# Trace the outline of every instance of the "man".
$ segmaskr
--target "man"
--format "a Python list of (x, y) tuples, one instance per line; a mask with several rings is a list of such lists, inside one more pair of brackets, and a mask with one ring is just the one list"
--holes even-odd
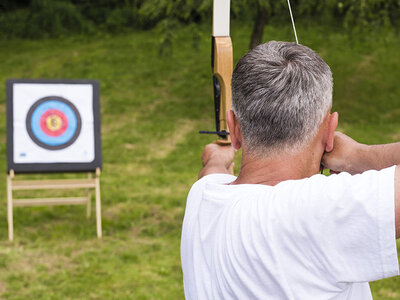
[[(400, 169), (391, 165), (400, 164), (400, 144), (369, 146), (359, 144), (343, 134), (335, 133), (339, 114), (330, 112), (332, 101), (332, 76), (328, 65), (312, 50), (302, 45), (274, 41), (256, 47), (243, 57), (236, 66), (232, 80), (232, 110), (227, 114), (233, 148), (242, 150), (241, 168), (238, 177), (229, 174), (233, 163), (234, 151), (231, 147), (224, 147), (213, 144), (206, 146), (202, 157), (203, 165), (198, 181), (193, 185), (188, 196), (182, 232), (181, 255), (186, 299), (356, 299), (363, 300), (372, 298), (368, 282), (399, 274), (396, 240), (400, 235)], [(327, 176), (318, 174), (321, 165), (341, 174)]]

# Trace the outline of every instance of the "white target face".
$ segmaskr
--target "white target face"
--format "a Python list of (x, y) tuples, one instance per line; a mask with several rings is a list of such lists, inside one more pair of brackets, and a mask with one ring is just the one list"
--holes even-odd
[(93, 104), (93, 85), (89, 84), (27, 83), (15, 83), (12, 88), (13, 100), (13, 159), (15, 164), (42, 163), (91, 163), (95, 158), (95, 146)]

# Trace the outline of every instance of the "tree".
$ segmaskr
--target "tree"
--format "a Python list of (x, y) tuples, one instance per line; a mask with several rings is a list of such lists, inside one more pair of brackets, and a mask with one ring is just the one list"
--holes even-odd
[(257, 1), (256, 5), (257, 9), (256, 16), (254, 20), (253, 29), (250, 41), (250, 49), (254, 48), (262, 42), (263, 35), (264, 29), (268, 15), (268, 9), (263, 1)]

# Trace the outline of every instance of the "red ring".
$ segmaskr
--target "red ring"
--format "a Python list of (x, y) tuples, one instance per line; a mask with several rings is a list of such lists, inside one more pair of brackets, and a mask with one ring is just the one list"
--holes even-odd
[[(40, 126), (42, 130), (46, 135), (51, 136), (59, 136), (63, 134), (66, 130), (68, 126), (68, 120), (63, 112), (60, 111), (56, 109), (50, 109), (45, 112), (44, 112), (40, 118)], [(54, 130), (54, 131), (47, 127), (46, 121), (49, 116), (51, 116), (52, 115), (56, 115), (61, 118), (62, 124), (61, 126), (58, 130)]]

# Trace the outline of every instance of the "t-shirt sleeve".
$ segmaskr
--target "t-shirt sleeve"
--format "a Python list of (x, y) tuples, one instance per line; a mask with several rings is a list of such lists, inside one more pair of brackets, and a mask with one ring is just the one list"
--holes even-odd
[[(291, 199), (295, 199), (292, 204), (293, 218), (288, 222), (295, 231), (293, 242), (298, 243), (305, 259), (311, 260), (313, 264), (318, 266), (320, 272), (326, 272), (334, 282), (361, 282), (378, 280), (384, 278), (398, 275), (399, 271), (395, 233), (394, 166), (380, 171), (368, 171), (362, 174), (352, 176), (346, 173), (332, 175), (328, 177), (319, 175), (313, 177), (293, 190)], [(304, 198), (296, 195), (311, 195), (311, 197)], [(305, 193), (303, 189), (308, 189)]]

